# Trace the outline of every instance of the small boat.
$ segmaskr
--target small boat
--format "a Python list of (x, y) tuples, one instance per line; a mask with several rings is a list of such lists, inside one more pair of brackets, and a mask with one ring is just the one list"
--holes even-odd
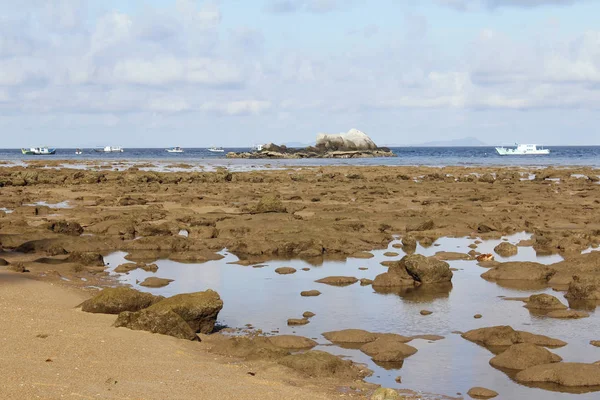
[(550, 150), (542, 147), (537, 149), (537, 145), (533, 144), (516, 144), (517, 148), (513, 148), (497, 147), (495, 148), (498, 154), (502, 156), (509, 155), (545, 155), (550, 154)]
[(180, 147), (177, 146), (169, 149), (166, 149), (167, 152), (172, 153), (182, 153), (185, 151)]
[(77, 148), (75, 152), (76, 155), (80, 155), (82, 154), (82, 150), (78, 148)]
[(27, 149), (23, 148), (21, 150), (23, 155), (52, 155), (56, 153), (56, 149), (50, 149), (46, 146), (42, 147), (31, 148)]
[(223, 153), (224, 151), (225, 150), (221, 147), (212, 147), (208, 149), (208, 151), (216, 153)]
[(124, 150), (122, 147), (118, 146), (115, 147), (111, 146), (106, 146), (103, 148), (97, 148), (93, 151), (98, 152), (110, 153), (115, 152), (123, 152)]
[(252, 147), (252, 151), (254, 151), (259, 152), (263, 150), (263, 145), (259, 144), (257, 144)]

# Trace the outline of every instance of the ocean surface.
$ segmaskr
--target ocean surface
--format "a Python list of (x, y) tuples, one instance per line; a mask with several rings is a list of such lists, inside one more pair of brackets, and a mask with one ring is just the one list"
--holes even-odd
[(600, 168), (600, 146), (557, 146), (548, 148), (552, 151), (550, 155), (525, 156), (499, 156), (493, 147), (398, 147), (390, 149), (398, 156), (393, 158), (331, 159), (269, 160), (226, 159), (225, 154), (230, 151), (238, 152), (251, 150), (247, 148), (226, 148), (224, 153), (213, 153), (204, 148), (186, 148), (184, 153), (175, 154), (167, 153), (163, 148), (126, 148), (123, 153), (98, 153), (91, 149), (83, 149), (83, 155), (75, 155), (75, 149), (58, 149), (56, 155), (46, 156), (22, 156), (20, 149), (0, 149), (0, 160), (18, 163), (34, 160), (53, 159), (91, 161), (89, 160), (108, 161), (152, 162), (185, 163), (212, 166), (250, 166), (259, 167), (268, 163), (271, 167), (284, 166), (356, 165), (387, 165), (391, 166), (404, 165), (448, 166), (494, 166), (498, 165), (517, 166), (589, 166)]

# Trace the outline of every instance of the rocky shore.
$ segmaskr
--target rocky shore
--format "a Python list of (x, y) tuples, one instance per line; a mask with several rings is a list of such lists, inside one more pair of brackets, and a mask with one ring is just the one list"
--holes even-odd
[[(502, 285), (532, 283), (564, 292), (569, 304), (543, 294), (522, 299), (530, 312), (551, 318), (572, 319), (585, 318), (600, 300), (600, 252), (580, 253), (600, 245), (600, 187), (595, 178), (599, 172), (586, 168), (545, 169), (478, 167), (321, 167), (233, 173), (228, 171), (163, 173), (142, 171), (135, 167), (126, 170), (53, 168), (59, 161), (34, 161), (27, 166), (0, 166), (0, 284), (42, 293), (67, 299), (62, 302), (50, 302), (59, 321), (82, 325), (71, 335), (91, 335), (89, 327), (102, 326), (101, 335), (91, 334), (98, 341), (108, 338), (110, 350), (153, 333), (151, 343), (162, 357), (171, 345), (205, 361), (215, 355), (244, 362), (244, 374), (259, 371), (277, 371), (268, 377), (282, 384), (290, 373), (295, 386), (311, 384), (315, 398), (337, 397), (341, 386), (358, 398), (375, 396), (375, 386), (361, 381), (371, 372), (365, 367), (315, 349), (298, 355), (295, 350), (315, 347), (311, 338), (285, 336), (232, 338), (213, 330), (223, 302), (218, 293), (207, 291), (166, 297), (144, 294), (128, 288), (108, 289), (116, 283), (108, 273), (104, 255), (121, 249), (129, 262), (116, 267), (124, 274), (137, 269), (161, 273), (154, 261), (165, 258), (181, 262), (200, 263), (224, 257), (218, 252), (226, 248), (246, 266), (270, 260), (301, 258), (317, 266), (325, 260), (373, 257), (368, 251), (386, 248), (395, 237), (401, 236), (401, 249), (409, 255), (398, 261), (386, 261), (387, 272), (360, 283), (379, 293), (393, 293), (419, 287), (449, 286), (455, 276), (447, 260), (473, 260), (481, 255), (475, 245), (469, 254), (442, 252), (431, 258), (413, 254), (418, 244), (426, 248), (444, 236), (495, 239), (521, 231), (532, 232), (531, 240), (518, 245), (532, 247), (539, 255), (560, 254), (565, 260), (549, 265), (532, 262), (498, 262), (490, 255), (480, 262), (483, 279)], [(565, 363), (544, 347), (564, 346), (562, 341), (502, 326), (466, 332), (463, 338), (508, 353), (492, 357), (492, 366), (516, 365), (518, 382), (592, 386), (599, 383), (599, 368), (593, 364)], [(322, 333), (332, 343), (358, 342), (357, 349), (378, 363), (400, 362), (418, 352), (410, 336), (355, 330)], [(25, 365), (14, 360), (32, 358), (26, 346), (34, 346), (43, 382), (48, 385), (41, 368), (66, 368), (70, 360), (59, 349), (71, 336), (59, 333), (59, 323), (52, 323), (52, 332), (33, 330), (23, 349), (15, 342), (11, 360), (22, 369)], [(38, 318), (35, 299), (25, 299), (16, 288), (0, 299), (4, 311), (26, 306), (28, 315)], [(316, 288), (357, 284), (358, 279), (351, 276), (331, 276), (315, 281)], [(516, 255), (518, 247), (504, 242), (493, 250), (498, 257)], [(52, 352), (44, 352), (37, 334), (56, 338)], [(39, 388), (27, 385), (27, 392), (11, 384), (12, 393), (39, 395)], [(273, 272), (292, 279), (303, 272), (289, 267)], [(146, 284), (152, 287), (168, 286), (171, 280), (158, 277)], [(11, 311), (1, 322), (6, 327), (19, 317)], [(154, 338), (165, 334), (180, 339), (175, 344)], [(573, 379), (573, 370), (585, 370), (585, 380)], [(31, 279), (49, 282), (56, 286), (47, 290)], [(20, 323), (11, 328), (16, 336), (27, 327)], [(107, 375), (109, 358), (102, 356), (102, 371)], [(311, 392), (299, 392), (293, 398), (311, 398)], [(436, 318), (425, 309), (420, 318)], [(306, 312), (301, 321), (308, 321), (315, 313)], [(91, 383), (105, 387), (95, 378), (86, 377)], [(302, 296), (315, 296), (321, 293), (315, 290)], [(67, 389), (52, 388), (53, 395)], [(71, 310), (80, 303), (82, 312)], [(487, 393), (485, 387), (472, 392)], [(429, 334), (427, 340), (439, 339)]]

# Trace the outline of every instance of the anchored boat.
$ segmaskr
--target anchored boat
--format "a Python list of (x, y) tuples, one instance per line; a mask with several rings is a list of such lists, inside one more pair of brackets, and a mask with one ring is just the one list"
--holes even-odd
[(177, 146), (169, 149), (166, 149), (167, 152), (172, 153), (182, 153), (185, 151), (180, 147)]
[(542, 147), (537, 149), (537, 145), (533, 144), (516, 144), (517, 147), (515, 148), (495, 147), (498, 154), (503, 156), (506, 155), (545, 155), (550, 154), (550, 150)]
[(216, 153), (223, 153), (224, 151), (225, 150), (221, 147), (212, 147), (208, 149), (208, 151)]
[(56, 153), (56, 149), (49, 149), (49, 148), (45, 146), (43, 147), (30, 148), (28, 149), (22, 148), (21, 150), (23, 155), (52, 155)]
[(115, 147), (111, 146), (107, 146), (103, 148), (98, 148), (93, 151), (98, 152), (103, 152), (107, 153), (116, 152), (123, 152), (124, 150), (122, 147), (118, 146)]

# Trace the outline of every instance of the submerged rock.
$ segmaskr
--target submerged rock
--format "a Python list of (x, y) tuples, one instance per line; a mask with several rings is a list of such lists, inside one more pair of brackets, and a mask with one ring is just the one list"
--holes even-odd
[(522, 370), (537, 365), (554, 363), (562, 361), (561, 357), (553, 353), (542, 347), (529, 343), (520, 343), (511, 346), (503, 352), (490, 360), (490, 364), (495, 367), (516, 370)]
[(565, 296), (568, 300), (600, 300), (600, 276), (580, 275), (574, 275)]
[(311, 290), (307, 291), (303, 291), (299, 294), (304, 297), (315, 297), (321, 295), (321, 292), (317, 290)]
[(560, 340), (541, 335), (538, 335), (523, 331), (517, 331), (509, 326), (495, 326), (472, 330), (462, 334), (462, 337), (470, 341), (479, 343), (486, 347), (501, 346), (509, 346), (520, 343), (529, 343), (546, 347), (561, 347), (568, 344)]
[(540, 310), (563, 310), (569, 308), (562, 303), (559, 299), (551, 295), (545, 294), (539, 294), (537, 295), (531, 295), (528, 300), (524, 307), (531, 309)]
[(164, 296), (155, 296), (151, 294), (142, 292), (126, 287), (119, 287), (117, 288), (106, 288), (93, 297), (85, 301), (81, 305), (82, 311), (93, 313), (116, 314), (126, 311), (136, 312), (146, 308), (164, 299)]
[(192, 340), (199, 340), (198, 336), (185, 320), (178, 314), (170, 310), (158, 310), (144, 309), (138, 312), (131, 312), (127, 311), (120, 313), (114, 325), (116, 327), (125, 327), (134, 330), (140, 330), (172, 336), (183, 339)]
[(314, 282), (321, 283), (322, 283), (335, 286), (346, 286), (351, 285), (359, 281), (358, 280), (358, 279), (354, 277), (340, 276), (330, 276), (332, 277), (328, 277), (317, 280)]
[(306, 325), (310, 322), (307, 318), (297, 319), (291, 318), (287, 320), (287, 325), (292, 326), (299, 326)]
[(577, 387), (600, 386), (600, 365), (580, 363), (556, 363), (533, 366), (518, 373), (515, 378), (517, 382), (524, 383), (552, 383), (568, 387)]
[(172, 297), (164, 299), (149, 307), (150, 310), (159, 312), (165, 310), (170, 310), (181, 316), (189, 325), (194, 332), (199, 332), (204, 334), (208, 334), (212, 332), (218, 315), (224, 305), (217, 292), (210, 290), (206, 290), (208, 291), (183, 294), (176, 295)]
[(307, 311), (303, 313), (303, 317), (306, 318), (311, 318), (315, 316), (316, 314), (312, 312), (308, 311)]
[(346, 379), (351, 380), (355, 380), (363, 378), (373, 373), (368, 370), (362, 369), (355, 365), (351, 361), (346, 360), (323, 351), (312, 350), (304, 353), (295, 354), (287, 356), (278, 361), (279, 364), (290, 368), (310, 377)]
[(491, 269), (481, 275), (482, 278), (490, 280), (509, 280), (532, 281), (536, 281), (547, 282), (555, 274), (555, 270), (545, 265), (533, 262), (508, 262), (504, 263), (500, 263)]
[(275, 268), (275, 273), (283, 275), (292, 274), (298, 271), (295, 269), (291, 267), (281, 267), (276, 269)]
[(556, 310), (548, 313), (546, 316), (551, 318), (566, 319), (575, 319), (586, 318), (590, 316), (587, 312), (575, 310)]
[(376, 340), (361, 346), (360, 351), (370, 356), (375, 362), (397, 362), (401, 361), (417, 352), (417, 349), (391, 336), (380, 336)]
[[(250, 338), (241, 336), (231, 337), (221, 337), (217, 339), (214, 343), (212, 341), (210, 351), (216, 354), (242, 358), (248, 360), (270, 360), (279, 359), (290, 354), (288, 349), (277, 347), (270, 341), (270, 338), (262, 337), (256, 337)], [(211, 341), (213, 335), (211, 335)]]

